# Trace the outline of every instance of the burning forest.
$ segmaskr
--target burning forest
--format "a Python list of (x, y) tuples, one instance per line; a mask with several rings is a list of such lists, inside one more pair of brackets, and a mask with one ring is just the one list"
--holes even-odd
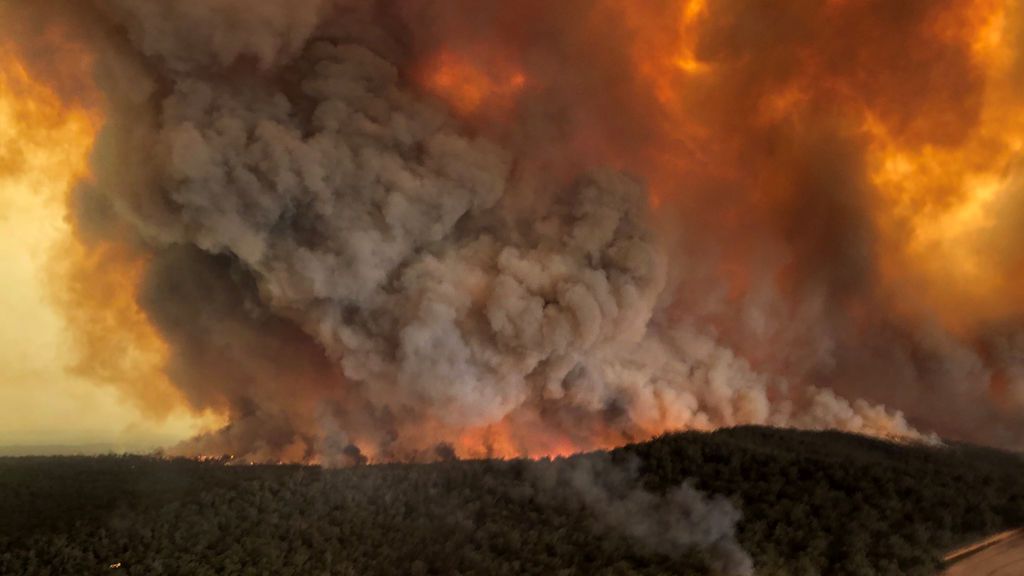
[(175, 455), (232, 454), (247, 460), (335, 465), (480, 457), (555, 456), (643, 441), (664, 433), (752, 424), (852, 432), (928, 443), (943, 438), (1014, 448), (1024, 447), (1024, 162), (1024, 5), (1014, 0), (567, 1), (433, 0), (184, 0), (173, 2), (39, 0), (0, 3), (0, 179), (6, 182), (31, 174), (68, 230), (46, 265), (51, 297), (75, 336), (72, 369), (122, 393), (154, 420), (180, 409), (219, 418), (222, 425), (168, 450)]

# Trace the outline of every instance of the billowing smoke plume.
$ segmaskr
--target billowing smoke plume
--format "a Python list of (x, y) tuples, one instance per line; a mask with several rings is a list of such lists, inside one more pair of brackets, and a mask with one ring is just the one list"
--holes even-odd
[[(990, 133), (997, 126), (1024, 126), (1017, 100), (986, 64), (1021, 67), (1016, 52), (997, 53), (981, 41), (1000, 25), (997, 46), (1011, 46), (1022, 14), (1012, 1), (750, 3), (746, 2), (538, 2), (387, 0), (53, 2), (3, 9), (24, 14), (20, 22), (49, 22), (90, 55), (107, 122), (93, 154), (94, 178), (75, 191), (71, 215), (84, 246), (117, 246), (136, 255), (143, 270), (136, 300), (169, 348), (165, 372), (191, 408), (227, 413), (230, 425), (179, 448), (187, 452), (228, 452), (253, 458), (353, 463), (369, 458), (434, 458), (440, 445), (462, 456), (557, 453), (636, 440), (673, 429), (761, 423), (921, 438), (920, 430), (1016, 446), (1024, 433), (1024, 352), (1018, 288), (999, 276), (1024, 270), (1013, 222), (1020, 222), (1020, 141)], [(989, 166), (1000, 166), (997, 197), (1006, 216), (971, 247), (985, 246), (986, 260), (948, 264), (984, 285), (988, 304), (953, 285), (933, 257), (963, 257), (916, 212), (948, 215), (962, 198), (950, 179), (967, 182)], [(944, 154), (964, 161), (945, 181), (931, 173)], [(953, 25), (984, 8), (993, 18), (971, 20), (971, 34)], [(40, 40), (11, 29), (23, 49)], [(25, 62), (46, 61), (44, 52), (24, 49)]]
[(694, 550), (702, 550), (715, 574), (736, 575), (749, 575), (753, 573), (753, 561), (736, 540), (736, 525), (742, 516), (729, 500), (719, 496), (709, 497), (696, 490), (688, 481), (662, 495), (643, 489), (638, 479), (639, 461), (633, 457), (617, 462), (604, 453), (596, 453), (566, 460), (558, 459), (536, 469), (539, 498), (558, 498), (562, 490), (570, 493), (593, 518), (598, 526), (605, 530), (620, 534), (631, 540), (641, 551), (675, 557)]

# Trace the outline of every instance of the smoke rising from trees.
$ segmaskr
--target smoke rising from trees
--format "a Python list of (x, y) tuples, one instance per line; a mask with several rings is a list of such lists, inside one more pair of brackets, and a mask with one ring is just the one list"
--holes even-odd
[[(678, 79), (637, 64), (636, 52), (674, 43), (677, 31), (653, 34), (660, 16), (682, 16), (666, 3), (630, 9), (577, 0), (551, 11), (537, 2), (476, 4), (460, 12), (458, 3), (320, 1), (245, 3), (231, 0), (143, 3), (124, 1), (7, 7), (88, 52), (106, 124), (94, 148), (93, 175), (70, 198), (71, 217), (84, 247), (116, 246), (137, 256), (141, 272), (135, 298), (168, 347), (165, 373), (191, 409), (225, 412), (231, 424), (179, 447), (184, 453), (230, 453), (255, 459), (349, 464), (372, 459), (432, 459), (443, 444), (462, 456), (548, 454), (645, 438), (669, 430), (757, 423), (928, 439), (930, 431), (1004, 444), (1020, 442), (1020, 331), (1011, 311), (959, 331), (886, 283), (888, 223), (876, 217), (880, 196), (869, 166), (877, 147), (841, 113), (866, 105), (900, 144), (951, 145), (970, 130), (959, 125), (918, 126), (901, 106), (919, 96), (940, 111), (978, 119), (980, 82), (964, 40), (931, 37), (931, 27), (962, 3), (912, 3), (872, 15), (889, 36), (910, 38), (911, 46), (855, 45), (814, 32), (833, 10), (849, 10), (853, 23), (873, 21), (846, 3), (809, 2), (778, 9), (781, 24), (759, 35), (733, 2), (706, 9), (686, 55), (714, 69)], [(81, 93), (38, 47), (54, 40), (5, 23), (26, 64), (70, 98)], [(892, 78), (886, 55), (904, 48), (917, 71), (901, 83)], [(924, 96), (912, 88), (959, 71), (962, 84)], [(436, 53), (471, 54), (467, 73)], [(810, 64), (797, 56), (808, 49), (822, 57)], [(1003, 226), (1000, 246), (1014, 245)]]

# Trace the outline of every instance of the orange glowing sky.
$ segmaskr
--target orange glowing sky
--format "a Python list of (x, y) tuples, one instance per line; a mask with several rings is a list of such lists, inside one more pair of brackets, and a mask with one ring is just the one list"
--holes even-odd
[(470, 118), (479, 114), (495, 116), (507, 111), (514, 103), (517, 97), (526, 86), (527, 80), (523, 72), (510, 63), (501, 61), (484, 63), (476, 61), (467, 54), (461, 54), (450, 51), (443, 51), (430, 61), (426, 70), (425, 84), (427, 88), (447, 101), (455, 113), (464, 118)]
[[(0, 325), (0, 446), (50, 444), (68, 445), (101, 443), (124, 449), (142, 450), (181, 439), (204, 427), (204, 421), (180, 411), (169, 411), (160, 418), (151, 418), (113, 387), (100, 385), (95, 373), (75, 365), (83, 354), (68, 325), (69, 319), (54, 301), (49, 267), (55, 263), (66, 265), (77, 245), (65, 220), (65, 196), (77, 180), (87, 174), (88, 153), (101, 122), (98, 112), (66, 106), (48, 89), (34, 82), (9, 52), (0, 48), (0, 259), (4, 264), (0, 273), (0, 315), (5, 319)], [(106, 299), (105, 315), (124, 307), (127, 294), (113, 286)], [(141, 346), (128, 345), (107, 352), (120, 358), (138, 357)], [(133, 336), (135, 343), (146, 338), (137, 328)]]
[[(700, 169), (752, 186), (768, 207), (790, 182), (769, 163), (751, 168), (744, 162), (744, 131), (752, 126), (812, 123), (826, 101), (828, 112), (864, 141), (866, 178), (872, 186), (869, 217), (878, 237), (878, 268), (883, 289), (892, 293), (898, 313), (934, 312), (954, 333), (993, 318), (1024, 313), (1023, 260), (1000, 211), (1024, 183), (1024, 109), (1020, 79), (1018, 5), (1008, 0), (966, 0), (928, 24), (928, 41), (969, 47), (970, 68), (979, 72), (983, 84), (977, 118), (949, 118), (949, 109), (926, 107), (930, 94), (916, 95), (923, 107), (913, 114), (888, 109), (906, 104), (885, 82), (873, 83), (874, 52), (865, 55), (864, 70), (819, 64), (813, 56), (791, 67), (796, 71), (784, 80), (766, 80), (726, 103), (751, 103), (751, 109), (723, 114), (744, 116), (742, 127), (717, 117), (716, 79), (730, 78), (720, 62), (702, 60), (697, 40), (712, 8), (710, 0), (680, 0), (677, 4), (598, 1), (594, 5), (611, 14), (629, 38), (627, 61), (646, 98), (630, 95), (656, 108), (659, 134), (650, 137), (650, 148), (593, 153), (594, 159), (634, 169), (650, 184), (650, 204), (656, 211), (678, 194), (686, 163), (704, 162)], [(0, 284), (0, 315), (0, 444), (110, 442), (138, 448), (184, 438), (221, 422), (216, 416), (189, 414), (164, 374), (165, 346), (136, 305), (134, 292), (143, 263), (136, 256), (113, 246), (84, 246), (65, 221), (66, 201), (77, 180), (89, 177), (88, 155), (102, 124), (102, 112), (62, 101), (53, 91), (33, 80), (11, 52), (0, 45)], [(416, 81), (471, 127), (506, 124), (516, 118), (517, 107), (552, 78), (532, 78), (529, 65), (499, 46), (484, 50), (444, 45), (420, 61)], [(477, 453), (483, 445), (510, 455), (524, 451), (511, 438), (507, 420), (482, 430), (468, 430), (459, 438), (459, 453)], [(574, 447), (563, 438), (535, 438), (548, 454), (568, 453)], [(970, 125), (949, 143), (937, 135), (945, 124)], [(818, 49), (832, 39), (814, 36), (807, 45)], [(841, 10), (849, 2), (832, 0), (827, 9)], [(737, 287), (744, 284), (742, 265), (736, 265)], [(673, 426), (659, 421), (652, 434)]]

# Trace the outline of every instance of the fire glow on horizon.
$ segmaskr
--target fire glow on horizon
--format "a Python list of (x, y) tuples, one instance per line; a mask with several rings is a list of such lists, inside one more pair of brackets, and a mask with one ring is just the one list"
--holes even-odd
[[(257, 94), (274, 87), (276, 67), (324, 73), (343, 69), (344, 60), (308, 67), (318, 48), (303, 48), (328, 12), (320, 0), (305, 0), (292, 16), (273, 8), (249, 21), (253, 38), (225, 35), (198, 10), (98, 11), (133, 30), (117, 47), (58, 49), (52, 60), (98, 94), (66, 102), (10, 50), (0, 52), (0, 201), (35, 206), (3, 224), (16, 237), (58, 257), (35, 258), (33, 276), (45, 276), (48, 312), (59, 311), (70, 373), (116, 390), (146, 418), (163, 421), (187, 407), (226, 429), (200, 437), (187, 451), (229, 450), (244, 459), (320, 462), (322, 446), (341, 436), (369, 460), (393, 459), (392, 444), (417, 455), (443, 444), (462, 457), (560, 455), (635, 441), (676, 429), (708, 429), (745, 422), (846, 429), (878, 435), (927, 434), (938, 420), (936, 386), (987, 404), (981, 412), (1013, 419), (992, 443), (1012, 443), (1024, 400), (1024, 382), (1013, 338), (989, 334), (1024, 315), (1024, 257), (1020, 240), (1024, 107), (1020, 42), (1024, 10), (1016, 0), (915, 1), (889, 15), (848, 0), (809, 1), (804, 12), (780, 6), (772, 28), (754, 24), (768, 8), (705, 0), (662, 2), (573, 1), (560, 17), (538, 1), (494, 5), (482, 22), (461, 15), (466, 3), (413, 2), (402, 15), (413, 32), (402, 58), (346, 54), (365, 68), (352, 73), (376, 89), (394, 74), (398, 105), (370, 89), (356, 98), (349, 77), (314, 78), (302, 85), (308, 102), (287, 102), (296, 89), (249, 103), (210, 71), (246, 76)], [(350, 127), (368, 141), (394, 130), (395, 157), (354, 156), (377, 170), (366, 186), (411, 186), (435, 170), (442, 185), (501, 182), (497, 200), (472, 199), (462, 216), (419, 238), (417, 194), (373, 199), (390, 240), (409, 233), (409, 252), (391, 270), (365, 272), (378, 284), (345, 292), (317, 258), (355, 270), (371, 264), (345, 251), (375, 236), (359, 229), (349, 238), (324, 240), (315, 229), (333, 207), (306, 222), (295, 214), (323, 199), (285, 198), (280, 214), (251, 216), (280, 199), (258, 197), (263, 185), (286, 196), (297, 184), (317, 191), (330, 171), (325, 133), (351, 119), (340, 112), (375, 99)], [(665, 250), (669, 270), (662, 279), (655, 263), (629, 269), (627, 289), (607, 280), (617, 256), (646, 257), (640, 249), (602, 247), (580, 257), (564, 246), (601, 231), (599, 224), (573, 228), (590, 207), (544, 220), (539, 241), (497, 221), (542, 217), (520, 206), (567, 188), (596, 166), (634, 176), (646, 189), (643, 242)], [(236, 375), (193, 348), (182, 325), (152, 312), (161, 297), (188, 295), (159, 283), (188, 267), (177, 260), (159, 277), (161, 257), (181, 246), (226, 259), (195, 265), (213, 278), (199, 290), (239, 283), (248, 315), (194, 313), (221, 352), (287, 357)], [(433, 312), (470, 344), (440, 359), (507, 387), (467, 386), (457, 419), (438, 408), (461, 403), (445, 382), (421, 383), (402, 365), (414, 345), (451, 343), (416, 324)], [(102, 92), (123, 89), (124, 77), (92, 83), (91, 63), (106, 51), (124, 50), (125, 68), (146, 78), (136, 110), (107, 109)], [(75, 184), (96, 180), (110, 202), (116, 226), (96, 234), (77, 222)], [(424, 96), (447, 111), (422, 123), (446, 127), (472, 145), (447, 139), (435, 159), (411, 98)], [(407, 262), (423, 258), (423, 278), (451, 263), (462, 275), (436, 294), (399, 278)], [(635, 324), (622, 319), (632, 311), (646, 322), (643, 340), (606, 366), (602, 346)], [(172, 16), (200, 30), (211, 25), (209, 48), (164, 30), (145, 26), (146, 19)], [(620, 301), (589, 300), (569, 290), (603, 275)], [(300, 232), (282, 244), (301, 256), (274, 269), (283, 249), (266, 238), (294, 223)], [(498, 286), (523, 299), (517, 319), (490, 304)], [(561, 309), (571, 311), (580, 349), (562, 343)], [(390, 309), (410, 310), (436, 296), (456, 311), (437, 312), (433, 301), (407, 318), (385, 316)], [(220, 185), (243, 198), (214, 201), (194, 191)], [(452, 242), (466, 229), (488, 239), (470, 247)], [(913, 392), (883, 383), (890, 373), (917, 383)], [(489, 153), (478, 165), (441, 154)], [(509, 339), (487, 349), (482, 326)], [(318, 98), (343, 102), (302, 117)], [(879, 337), (908, 347), (893, 359)], [(956, 423), (950, 434), (970, 436), (971, 423)], [(594, 205), (625, 213), (626, 209), (602, 197)], [(219, 0), (214, 12), (232, 13), (233, 1)], [(522, 284), (511, 289), (497, 280), (500, 272)], [(153, 159), (138, 154), (139, 142), (153, 146)], [(237, 216), (209, 213), (237, 203)], [(286, 440), (246, 437), (269, 430)], [(322, 254), (302, 243), (332, 244)], [(218, 371), (204, 376), (197, 357)], [(103, 129), (106, 112), (117, 126)]]

